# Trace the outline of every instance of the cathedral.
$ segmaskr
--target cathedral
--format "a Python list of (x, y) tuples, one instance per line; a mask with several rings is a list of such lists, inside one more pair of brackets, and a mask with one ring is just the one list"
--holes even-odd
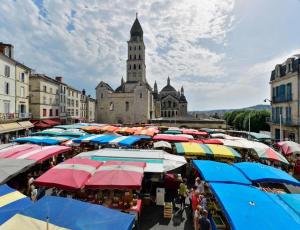
[(166, 87), (165, 85), (159, 93), (156, 81), (153, 88), (148, 84), (146, 76), (145, 53), (145, 45), (143, 39), (143, 31), (137, 16), (130, 30), (130, 38), (128, 42), (128, 55), (126, 63), (126, 82), (122, 77), (120, 86), (114, 90), (108, 83), (101, 81), (96, 88), (96, 98), (97, 102), (96, 109), (97, 122), (106, 123), (119, 123), (124, 124), (147, 123), (151, 120), (163, 117), (169, 118), (176, 117), (182, 117), (187, 116), (187, 101), (184, 95), (184, 91), (183, 86), (179, 92), (171, 85), (170, 78), (168, 77)]

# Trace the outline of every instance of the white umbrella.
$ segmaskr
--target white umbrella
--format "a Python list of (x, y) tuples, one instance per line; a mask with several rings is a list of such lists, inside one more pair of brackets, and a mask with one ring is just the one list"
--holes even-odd
[(157, 141), (159, 142), (154, 142), (154, 148), (167, 148), (172, 149), (172, 147), (170, 143), (165, 141)]

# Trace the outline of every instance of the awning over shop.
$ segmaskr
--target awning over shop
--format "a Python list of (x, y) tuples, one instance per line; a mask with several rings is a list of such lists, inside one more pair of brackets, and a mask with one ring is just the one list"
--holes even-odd
[(27, 137), (17, 138), (13, 141), (21, 144), (25, 143), (29, 143), (41, 145), (59, 145), (59, 144), (68, 140), (72, 138), (71, 137), (63, 136), (55, 136), (57, 137), (51, 136), (53, 137), (47, 136), (31, 136)]
[(22, 121), (17, 123), (22, 126), (22, 127), (26, 129), (32, 128), (35, 126), (29, 121)]
[(13, 132), (25, 129), (25, 128), (20, 125), (16, 122), (14, 122), (12, 123), (0, 124), (0, 133), (6, 133)]
[(144, 169), (147, 164), (142, 162), (138, 162), (106, 161), (103, 165), (99, 167), (88, 181), (85, 186), (85, 188), (90, 189), (134, 189), (139, 190), (141, 189), (142, 181), (144, 173)]
[(89, 178), (93, 175), (95, 171), (102, 163), (98, 161), (93, 161), (88, 159), (75, 158), (69, 159), (59, 164), (52, 168), (35, 180), (35, 184), (39, 186), (52, 187), (63, 189), (79, 189), (83, 187)]
[(104, 162), (109, 161), (120, 161), (141, 162), (146, 162), (145, 172), (160, 172), (158, 173), (170, 171), (186, 164), (186, 159), (182, 156), (177, 156), (166, 152), (161, 150), (152, 150), (130, 149), (116, 149), (106, 148), (104, 149), (96, 150), (94, 151), (84, 152), (74, 157), (85, 158), (90, 158), (90, 159)]
[(195, 160), (194, 159), (193, 164), (200, 174), (203, 179), (208, 182), (216, 182), (231, 183), (246, 184), (250, 185), (251, 183), (238, 169), (233, 166), (226, 163), (216, 162), (217, 161), (201, 160)]
[(270, 229), (274, 230), (291, 229), (299, 229), (299, 219), (293, 214), (291, 209), (281, 207), (277, 202), (270, 198), (269, 194), (255, 187), (237, 184), (211, 183), (209, 184), (227, 218), (232, 229), (237, 230), (245, 230)]
[(43, 122), (45, 122), (45, 123), (50, 125), (51, 126), (59, 125), (60, 123), (60, 122), (55, 120), (49, 119), (44, 119)]
[(242, 163), (237, 163), (233, 165), (238, 168), (248, 179), (254, 182), (264, 182), (283, 183), (292, 184), (300, 186), (300, 182), (293, 177), (287, 173), (279, 169), (259, 163), (247, 162), (240, 162)]
[(28, 208), (20, 212), (20, 214), (13, 217), (1, 226), (1, 229), (5, 230), (12, 229), (24, 229), (24, 226), (31, 230), (47, 229), (47, 221), (48, 223), (48, 229), (59, 229), (57, 230), (66, 229), (78, 230), (87, 229), (100, 229), (107, 230), (111, 229), (126, 230), (131, 230), (134, 223), (134, 216), (103, 207), (103, 206), (66, 198), (49, 196), (45, 196), (40, 200), (36, 202)]
[(36, 161), (32, 160), (22, 159), (0, 158), (0, 184), (6, 183), (8, 181), (15, 176), (25, 171), (35, 165)]
[(6, 221), (20, 211), (29, 206), (32, 204), (29, 198), (17, 191), (13, 189), (6, 185), (1, 185), (0, 188), (0, 227)]
[(201, 144), (190, 142), (184, 142), (180, 143), (175, 143), (177, 153), (180, 155), (197, 156), (209, 156), (227, 158), (239, 158), (241, 157), (239, 153), (235, 150), (229, 147), (221, 145), (207, 144)]

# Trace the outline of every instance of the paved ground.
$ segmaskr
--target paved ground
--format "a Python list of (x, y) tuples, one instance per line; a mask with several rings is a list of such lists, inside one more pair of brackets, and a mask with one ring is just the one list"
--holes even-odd
[(167, 230), (171, 229), (186, 230), (191, 230), (193, 229), (191, 216), (189, 212), (188, 208), (187, 208), (180, 213), (181, 221), (180, 220), (178, 225), (176, 222), (176, 219), (174, 223), (174, 214), (172, 219), (164, 219), (163, 214), (163, 207), (161, 206), (143, 206), (140, 224), (140, 230)]

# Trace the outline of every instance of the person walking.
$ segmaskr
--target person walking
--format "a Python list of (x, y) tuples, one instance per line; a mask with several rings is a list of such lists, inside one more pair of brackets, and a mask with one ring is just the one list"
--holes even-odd
[(188, 193), (188, 191), (186, 183), (186, 179), (184, 178), (185, 179), (181, 180), (181, 182), (179, 186), (179, 194), (181, 205), (181, 209), (185, 207), (185, 198), (187, 197)]

